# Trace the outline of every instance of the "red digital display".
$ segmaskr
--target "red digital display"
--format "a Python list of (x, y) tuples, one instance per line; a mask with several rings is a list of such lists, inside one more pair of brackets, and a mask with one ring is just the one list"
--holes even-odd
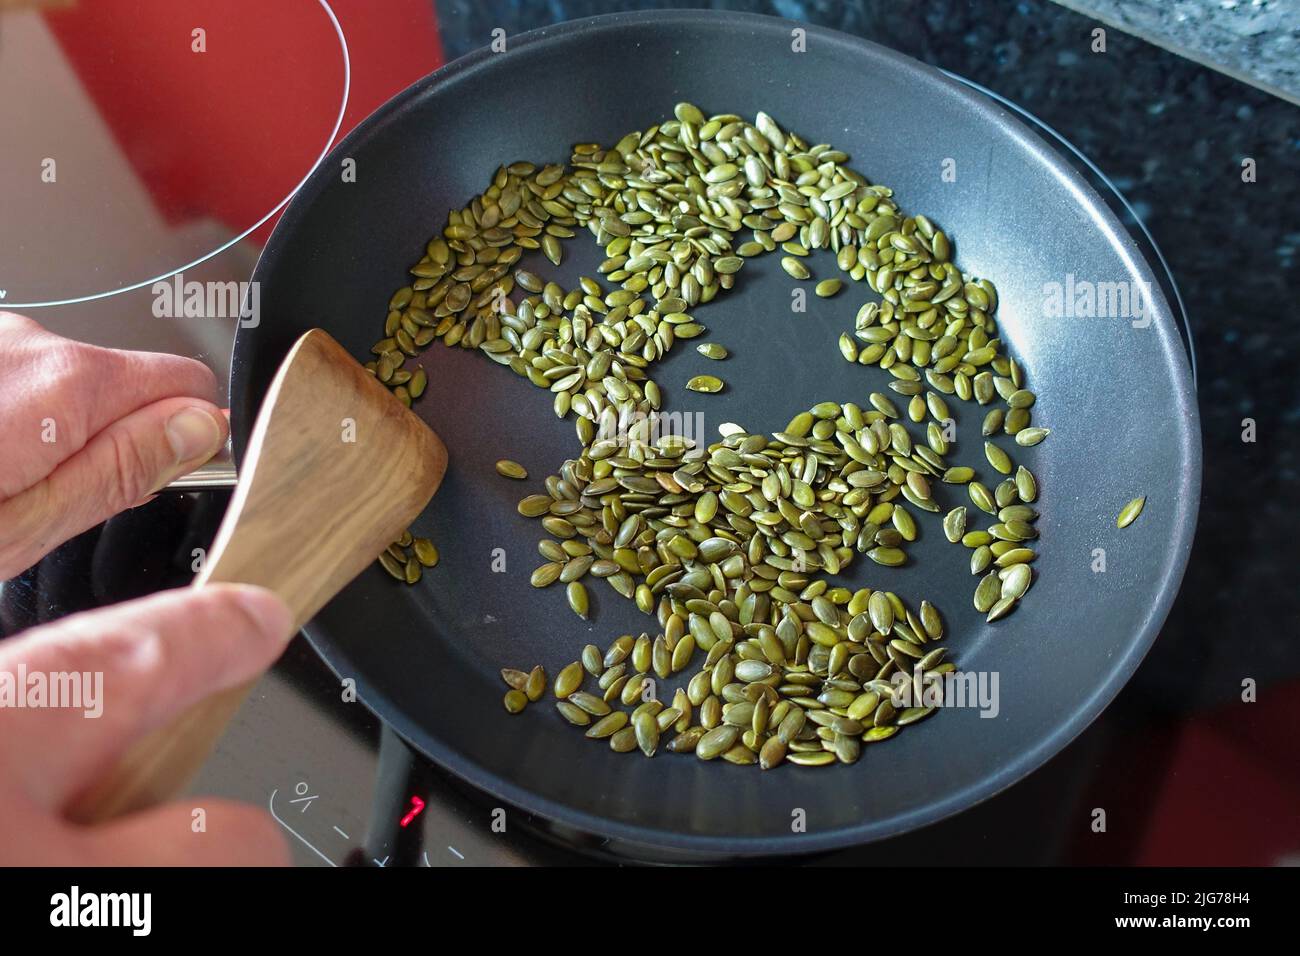
[(425, 807), (425, 801), (417, 796), (411, 796), (411, 809), (400, 819), (400, 826), (404, 828), (408, 826), (422, 811)]

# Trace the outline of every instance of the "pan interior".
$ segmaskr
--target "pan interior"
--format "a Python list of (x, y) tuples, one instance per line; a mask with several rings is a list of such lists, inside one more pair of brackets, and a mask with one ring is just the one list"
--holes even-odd
[[(811, 850), (893, 834), (957, 810), (1009, 784), (1065, 745), (1115, 694), (1156, 635), (1183, 571), (1199, 486), (1199, 447), (1185, 361), (1166, 303), (1156, 290), (1145, 328), (1125, 318), (1045, 317), (1044, 288), (1069, 281), (1156, 283), (1098, 198), (1022, 126), (926, 67), (869, 44), (810, 28), (807, 53), (791, 53), (788, 23), (753, 17), (671, 14), (601, 18), (514, 40), (509, 54), (471, 56), (396, 98), (342, 145), (295, 200), (261, 261), (262, 327), (241, 333), (234, 375), (237, 431), (244, 433), (279, 359), (302, 330), (322, 325), (359, 356), (381, 335), (386, 302), (446, 215), (485, 188), (498, 165), (515, 161), (560, 162), (578, 141), (612, 142), (671, 115), (675, 102), (689, 99), (707, 112), (766, 113), (810, 141), (837, 145), (869, 180), (890, 185), (905, 212), (926, 214), (949, 233), (960, 268), (997, 284), (1001, 333), (1039, 397), (1033, 416), (1054, 434), (1037, 449), (1000, 442), (1039, 477), (1042, 539), (1037, 582), (1015, 615), (990, 626), (972, 609), (968, 551), (945, 541), (937, 517), (924, 519), (907, 568), (886, 570), (858, 557), (841, 582), (895, 590), (913, 605), (928, 597), (944, 613), (950, 655), (998, 689), (996, 717), (972, 708), (944, 712), (873, 748), (854, 767), (760, 771), (670, 755), (617, 755), (563, 722), (547, 702), (513, 718), (502, 710), (499, 668), (544, 664), (551, 675), (589, 643), (655, 630), (655, 622), (600, 582), (592, 581), (593, 613), (586, 623), (568, 610), (561, 585), (538, 591), (529, 587), (541, 526), (516, 514), (515, 503), (579, 450), (572, 423), (554, 418), (550, 395), (477, 354), (435, 345), (423, 354), (431, 385), (417, 409), (444, 439), (451, 462), (444, 485), (415, 529), (437, 541), (443, 559), (417, 587), (403, 588), (372, 567), (317, 617), (309, 634), (336, 672), (356, 679), (365, 701), (423, 751), (481, 788), (565, 823), (644, 846), (734, 854)], [(889, 382), (886, 372), (845, 363), (835, 343), (870, 293), (864, 283), (793, 313), (790, 280), (773, 254), (746, 262), (734, 289), (694, 312), (733, 357), (715, 364), (683, 342), (651, 371), (673, 412), (698, 413), (710, 440), (722, 421), (770, 432), (816, 401), (865, 401)], [(563, 267), (526, 256), (522, 265), (571, 289), (603, 256), (586, 232), (566, 243)], [(984, 465), (978, 428), (985, 409), (952, 399), (959, 440), (950, 462), (973, 465), (989, 485), (1001, 477)], [(703, 397), (683, 390), (686, 379), (705, 371), (727, 379), (727, 391)], [(1149, 498), (1140, 522), (1121, 533), (1114, 525), (1118, 508), (1138, 494)], [(501, 478), (493, 469), (497, 458), (517, 459), (530, 469), (526, 483)], [(839, 275), (831, 253), (810, 260), (816, 278)], [(938, 487), (943, 510), (968, 501), (956, 487)], [(336, 175), (344, 157), (356, 160), (355, 183)], [(794, 810), (806, 811), (808, 833), (791, 834)]]

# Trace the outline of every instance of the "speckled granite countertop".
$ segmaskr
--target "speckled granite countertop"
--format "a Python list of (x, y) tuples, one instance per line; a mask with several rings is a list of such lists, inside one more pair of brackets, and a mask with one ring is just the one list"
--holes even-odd
[(1300, 0), (1056, 0), (1063, 5), (1163, 47), (1300, 104)]

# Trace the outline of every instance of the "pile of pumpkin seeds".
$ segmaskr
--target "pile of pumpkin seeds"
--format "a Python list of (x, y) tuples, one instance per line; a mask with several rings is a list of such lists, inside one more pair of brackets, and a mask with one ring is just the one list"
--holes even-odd
[[(901, 565), (918, 530), (913, 512), (940, 512), (931, 484), (963, 484), (974, 507), (997, 519), (985, 530), (969, 527), (966, 507), (953, 508), (942, 521), (945, 536), (970, 548), (976, 607), (993, 621), (1012, 611), (1033, 580), (1036, 480), (995, 438), (1003, 434), (1022, 447), (1042, 442), (1049, 430), (1030, 424), (1035, 397), (997, 335), (995, 286), (958, 270), (947, 235), (924, 216), (904, 216), (889, 190), (847, 167), (847, 154), (781, 129), (770, 116), (706, 115), (683, 102), (671, 120), (628, 134), (612, 147), (578, 143), (566, 165), (517, 162), (498, 168), (487, 190), (449, 218), (390, 301), (383, 334), (366, 366), (407, 405), (425, 391), (426, 371), (406, 364), (432, 343), (476, 350), (551, 393), (555, 415), (573, 415), (581, 451), (518, 507), (548, 531), (533, 586), (561, 582), (574, 613), (587, 618), (590, 604), (584, 579), (598, 579), (660, 620), (660, 634), (619, 638), (603, 655), (593, 646), (555, 682), (562, 715), (618, 748), (654, 751), (659, 733), (678, 728), (669, 748), (744, 762), (819, 764), (854, 758), (859, 747), (925, 715), (925, 708), (895, 714), (882, 695), (891, 671), (945, 672), (938, 613), (925, 601), (915, 614), (892, 592), (832, 588), (818, 573), (839, 574), (859, 552), (882, 566)], [(747, 258), (780, 250), (785, 272), (826, 298), (842, 291), (842, 279), (814, 277), (808, 258), (817, 249), (832, 250), (839, 271), (876, 292), (838, 343), (845, 360), (884, 369), (906, 408), (875, 392), (866, 411), (851, 403), (821, 402), (769, 437), (728, 426), (721, 441), (704, 450), (679, 437), (652, 434), (664, 396), (647, 373), (677, 342), (706, 332), (692, 312), (732, 287)], [(1003, 479), (990, 489), (969, 466), (947, 464), (954, 424), (945, 397), (992, 406), (984, 418), (985, 460)], [(597, 273), (568, 290), (519, 265), (525, 252), (538, 251), (555, 266), (579, 228), (589, 231), (606, 253)], [(638, 702), (651, 672), (663, 679), (688, 667), (697, 648), (706, 654), (704, 666), (667, 708), (648, 699), (630, 716), (609, 706)], [(507, 710), (518, 712), (543, 694), (545, 671), (505, 671)], [(411, 582), (411, 559), (399, 541), (382, 562), (392, 576)], [(718, 375), (700, 375), (686, 387), (709, 394), (727, 387)], [(700, 354), (724, 361), (726, 347), (708, 342)], [(599, 696), (579, 689), (584, 673), (600, 682)], [(926, 425), (924, 438), (912, 436), (904, 422)]]
[[(824, 580), (812, 582), (792, 601), (781, 600), (777, 589), (753, 590), (745, 583), (721, 588), (711, 572), (695, 569), (667, 583), (659, 612), (662, 634), (618, 637), (603, 653), (594, 643), (559, 671), (551, 687), (558, 713), (593, 739), (607, 739), (612, 750), (654, 756), (659, 749), (770, 769), (785, 761), (807, 767), (856, 762), (864, 745), (879, 742), (931, 714), (941, 702), (942, 687), (933, 680), (954, 671), (942, 645), (943, 625), (937, 610), (926, 601), (913, 613), (894, 592), (829, 588)], [(546, 693), (546, 671), (538, 665), (529, 672), (503, 668), (506, 710), (516, 714)], [(669, 705), (660, 700), (655, 684), (689, 668), (699, 650), (704, 661), (684, 685), (674, 688)], [(895, 674), (903, 674), (918, 705), (896, 708)]]
[(427, 538), (413, 536), (410, 531), (406, 531), (381, 554), (378, 560), (380, 564), (391, 576), (408, 584), (418, 583), (425, 568), (434, 568), (439, 560), (439, 552), (431, 540)]

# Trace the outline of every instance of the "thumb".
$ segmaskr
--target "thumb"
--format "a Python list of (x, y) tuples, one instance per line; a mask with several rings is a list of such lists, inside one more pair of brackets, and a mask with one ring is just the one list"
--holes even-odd
[(0, 579), (28, 568), (57, 545), (141, 501), (167, 483), (203, 463), (222, 447), (229, 427), (219, 409), (211, 403), (193, 398), (169, 398), (150, 404), (105, 427), (78, 452), (58, 466), (47, 478), (0, 504)]
[(291, 859), (283, 832), (266, 811), (260, 808), (202, 796), (195, 796), (179, 802), (137, 813), (83, 832), (80, 837), (87, 852), (81, 858), (83, 863), (89, 857), (95, 864), (110, 866), (286, 866)]
[(158, 593), (147, 598), (76, 615), (26, 632), (0, 644), (0, 672), (83, 675), (80, 706), (5, 709), (0, 737), (0, 781), (20, 788), (40, 805), (62, 807), (114, 767), (133, 742), (168, 722), (205, 697), (250, 680), (274, 662), (293, 633), (291, 612), (273, 592), (243, 585), (213, 584)]

